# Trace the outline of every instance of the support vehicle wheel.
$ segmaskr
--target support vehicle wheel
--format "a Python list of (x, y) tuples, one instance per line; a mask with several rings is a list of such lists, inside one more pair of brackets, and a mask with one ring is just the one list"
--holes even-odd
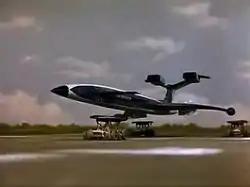
[(125, 136), (125, 131), (121, 129), (119, 129), (118, 131), (117, 129), (118, 140), (125, 140), (126, 139)]
[(145, 132), (145, 136), (148, 137), (154, 137), (154, 131), (150, 129), (151, 130), (146, 130)]
[(117, 134), (115, 130), (112, 130), (110, 134), (110, 140), (117, 140)]

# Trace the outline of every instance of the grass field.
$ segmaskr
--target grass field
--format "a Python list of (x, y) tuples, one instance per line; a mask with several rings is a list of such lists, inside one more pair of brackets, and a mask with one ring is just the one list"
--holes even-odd
[[(74, 133), (78, 134), (90, 128), (93, 128), (93, 126), (79, 125), (74, 124), (68, 125), (58, 125), (54, 126), (43, 124), (37, 124), (33, 125), (25, 123), (22, 124), (12, 125), (1, 123), (0, 124), (0, 135), (28, 135), (51, 134), (70, 134)], [(163, 124), (165, 125), (151, 127), (155, 130), (156, 136), (168, 136), (172, 137), (181, 136), (193, 136), (210, 137), (210, 136), (214, 137), (218, 137), (226, 135), (228, 131), (229, 127), (224, 125), (214, 128), (207, 128), (201, 127), (195, 124), (188, 124), (184, 125), (180, 124), (172, 124), (174, 125), (167, 124)]]

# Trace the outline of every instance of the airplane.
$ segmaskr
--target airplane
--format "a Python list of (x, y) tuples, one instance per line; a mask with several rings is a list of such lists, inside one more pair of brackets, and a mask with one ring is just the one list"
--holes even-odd
[(122, 111), (125, 113), (114, 115), (114, 117), (125, 117), (126, 119), (131, 118), (144, 118), (148, 115), (175, 115), (173, 114), (182, 115), (189, 115), (194, 113), (199, 110), (206, 110), (221, 111), (226, 113), (230, 116), (232, 116), (236, 113), (234, 107), (224, 108), (216, 106), (199, 104), (189, 103), (174, 103), (173, 100), (174, 92), (188, 85), (195, 83), (199, 83), (201, 79), (210, 79), (210, 77), (199, 74), (195, 72), (183, 72), (183, 80), (178, 82), (174, 84), (166, 84), (165, 80), (162, 76), (158, 74), (154, 74), (148, 75), (145, 81), (146, 83), (150, 83), (156, 86), (160, 86), (166, 89), (166, 94), (164, 100), (159, 100), (142, 94), (142, 93), (135, 91), (124, 90), (102, 85), (90, 84), (65, 84), (52, 89), (51, 92), (62, 97), (80, 102)]

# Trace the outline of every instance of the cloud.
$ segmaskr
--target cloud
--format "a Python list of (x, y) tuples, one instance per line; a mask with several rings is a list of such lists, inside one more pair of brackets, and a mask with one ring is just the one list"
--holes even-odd
[(60, 70), (56, 72), (58, 74), (65, 75), (70, 78), (75, 79), (85, 79), (98, 78), (102, 78), (109, 79), (118, 78), (122, 80), (126, 83), (130, 82), (133, 76), (127, 73), (121, 73), (119, 74), (112, 71), (110, 63), (106, 61), (99, 63), (94, 62), (90, 61), (83, 61), (74, 57), (69, 56), (67, 57), (63, 57), (56, 60), (56, 64), (60, 66)]
[[(173, 98), (173, 102), (187, 102), (198, 103), (209, 104), (209, 99), (205, 97), (196, 95), (191, 93), (185, 92), (177, 91)], [(166, 91), (166, 90), (162, 88), (156, 89), (158, 88), (142, 88), (144, 89), (139, 89), (140, 92), (146, 95), (157, 98), (158, 99), (163, 99), (165, 97)]]
[[(5, 7), (6, 13), (11, 14), (6, 20), (0, 19), (0, 35), (2, 43), (1, 55), (1, 74), (0, 90), (10, 92), (19, 88), (30, 93), (39, 93), (39, 100), (48, 101), (50, 96), (47, 91), (52, 87), (66, 83), (76, 83), (89, 82), (108, 85), (126, 89), (136, 89), (141, 86), (147, 88), (147, 84), (142, 84), (147, 74), (153, 73), (166, 75), (169, 83), (179, 78), (179, 72), (194, 71), (204, 72), (212, 77), (211, 81), (179, 91), (175, 94), (181, 94), (184, 90), (209, 99), (211, 103), (224, 105), (239, 103), (250, 105), (249, 90), (247, 86), (249, 74), (248, 68), (243, 67), (244, 70), (237, 71), (236, 67), (239, 59), (248, 60), (249, 30), (247, 23), (249, 19), (249, 1), (242, 1), (235, 3), (231, 1), (215, 1), (203, 0), (187, 0), (183, 1), (142, 1), (136, 4), (132, 1), (126, 4), (126, 11), (123, 6), (117, 8), (112, 2), (104, 8), (94, 3), (83, 5), (88, 9), (93, 9), (97, 11), (82, 11), (78, 4), (71, 1), (65, 7), (65, 3), (59, 5), (55, 3), (51, 9), (46, 8), (40, 3), (20, 3), (14, 2)], [(106, 72), (108, 76), (101, 76), (94, 78), (91, 74), (87, 80), (81, 78), (87, 71), (78, 67), (71, 68), (66, 65), (55, 65), (56, 58), (71, 56), (84, 62), (89, 61), (92, 65), (107, 61), (110, 69)], [(69, 102), (64, 105), (64, 101), (58, 101), (61, 107), (71, 113), (75, 120), (85, 122), (94, 110), (90, 110), (89, 106), (81, 105), (77, 108), (77, 104)], [(226, 119), (228, 116), (222, 112), (213, 112), (203, 111), (196, 116), (209, 116), (200, 121), (213, 123), (214, 115)], [(34, 31), (37, 24), (50, 28), (41, 33), (37, 36), (25, 31)], [(187, 43), (183, 51), (177, 48), (180, 52), (169, 56), (169, 51), (176, 51), (176, 43), (182, 44), (181, 40)], [(221, 31), (220, 27), (225, 23), (230, 24), (226, 32), (210, 32), (210, 30)], [(124, 46), (123, 43), (141, 41), (145, 45), (132, 45)], [(31, 10), (37, 15), (28, 16), (24, 9)], [(165, 45), (162, 41), (171, 39), (174, 45)], [(164, 99), (164, 89), (158, 98)], [(130, 82), (125, 85), (122, 76)], [(16, 17), (23, 12), (23, 19)], [(64, 70), (66, 75), (56, 74)], [(33, 54), (37, 55), (39, 59), (33, 59)], [(167, 60), (172, 63), (161, 63)], [(17, 31), (13, 37), (12, 31)], [(243, 73), (246, 79), (242, 78)], [(152, 63), (154, 59), (157, 63)]]
[(182, 93), (177, 93), (174, 98), (174, 102), (182, 102), (180, 103), (185, 102), (195, 103), (204, 104), (209, 104), (209, 99), (205, 97), (189, 93), (185, 92), (180, 92)]
[(37, 21), (35, 17), (21, 16), (17, 17), (13, 17), (10, 21), (4, 22), (0, 22), (0, 29), (9, 30), (9, 29), (26, 28), (34, 28), (38, 30), (36, 31), (42, 31), (43, 29), (42, 27), (37, 24)]
[(226, 29), (228, 25), (228, 20), (226, 19), (213, 16), (212, 17), (210, 12), (211, 8), (211, 2), (195, 2), (197, 3), (193, 3), (186, 6), (177, 6), (172, 9), (174, 13), (184, 16), (187, 18), (191, 18), (197, 26), (201, 28), (214, 26), (218, 26), (222, 29)]
[(101, 63), (97, 63), (90, 61), (83, 61), (73, 57), (69, 56), (70, 57), (64, 57), (60, 58), (55, 62), (61, 66), (63, 66), (63, 70), (62, 70), (57, 73), (65, 75), (72, 78), (81, 78), (88, 79), (94, 77), (100, 78), (103, 77), (113, 76), (113, 73), (112, 75), (110, 65), (109, 63), (105, 61)]
[(144, 88), (138, 89), (139, 92), (143, 94), (148, 96), (157, 98), (158, 99), (163, 99), (165, 97), (165, 93), (166, 93), (165, 89), (158, 87), (160, 88)]
[(38, 61), (38, 59), (37, 55), (33, 54), (31, 55), (25, 55), (21, 60), (21, 64), (29, 64), (35, 62), (37, 59)]
[(238, 70), (237, 72), (238, 76), (244, 80), (250, 80), (250, 61), (246, 60), (239, 60), (237, 64), (237, 70)]
[(24, 28), (36, 26), (36, 19), (33, 17), (16, 17), (12, 18), (9, 22), (3, 22), (0, 24), (0, 28), (5, 28), (7, 29), (21, 27), (19, 28)]
[(164, 38), (157, 38), (147, 37), (143, 37), (133, 41), (129, 41), (124, 43), (125, 48), (131, 50), (140, 50), (145, 48), (153, 50), (158, 52), (153, 59), (153, 61), (160, 61), (164, 59), (169, 55), (174, 55), (172, 54), (178, 53), (184, 49), (185, 45), (185, 43), (180, 41), (179, 42), (175, 42), (173, 39), (168, 37)]
[(23, 91), (17, 91), (12, 94), (6, 95), (2, 93), (0, 93), (0, 121), (4, 122), (13, 123), (27, 122), (32, 123), (44, 123), (51, 124), (66, 123), (70, 123), (70, 117), (62, 111), (60, 107), (56, 104), (52, 102), (48, 102), (44, 104), (39, 104), (36, 96), (32, 96), (27, 93)]
[(244, 104), (240, 103), (236, 103), (233, 105), (236, 111), (236, 113), (234, 117), (235, 119), (239, 119), (248, 120), (250, 121), (250, 107)]

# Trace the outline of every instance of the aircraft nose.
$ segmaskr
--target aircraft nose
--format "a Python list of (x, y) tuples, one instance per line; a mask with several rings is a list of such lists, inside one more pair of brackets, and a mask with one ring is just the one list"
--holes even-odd
[(69, 90), (68, 86), (64, 85), (62, 86), (60, 86), (52, 89), (51, 92), (60, 96), (67, 97), (69, 92)]

